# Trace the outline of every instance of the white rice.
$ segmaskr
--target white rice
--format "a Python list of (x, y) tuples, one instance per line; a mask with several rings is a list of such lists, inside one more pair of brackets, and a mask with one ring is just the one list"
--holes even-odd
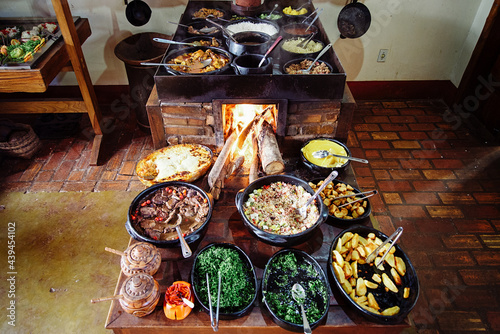
[(245, 32), (250, 31), (265, 33), (271, 36), (272, 36), (278, 33), (278, 31), (274, 25), (263, 23), (244, 22), (240, 22), (238, 23), (231, 24), (227, 26), (227, 29), (234, 34), (241, 32)]

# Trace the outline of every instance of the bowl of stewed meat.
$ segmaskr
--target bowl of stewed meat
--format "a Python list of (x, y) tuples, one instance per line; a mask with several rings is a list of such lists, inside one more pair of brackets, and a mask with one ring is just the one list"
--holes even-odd
[(260, 178), (238, 192), (235, 200), (236, 206), (244, 224), (252, 235), (258, 239), (269, 244), (283, 247), (293, 246), (307, 241), (321, 224), (326, 221), (328, 214), (326, 206), (318, 199), (314, 200), (307, 208), (307, 214), (304, 219), (296, 210), (305, 205), (314, 192), (306, 181), (291, 175), (272, 175)]
[(213, 207), (211, 198), (207, 193), (197, 186), (186, 182), (176, 181), (170, 181), (156, 184), (148, 188), (135, 197), (129, 208), (126, 228), (129, 234), (136, 240), (153, 244), (159, 247), (173, 247), (180, 246), (176, 227), (178, 225), (188, 244), (193, 243), (203, 238), (212, 214)]

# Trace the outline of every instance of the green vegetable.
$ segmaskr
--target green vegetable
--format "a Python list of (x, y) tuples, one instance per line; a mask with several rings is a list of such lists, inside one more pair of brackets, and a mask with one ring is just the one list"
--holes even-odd
[(296, 324), (302, 325), (302, 318), (299, 305), (293, 298), (291, 292), (294, 283), (299, 283), (306, 289), (306, 296), (304, 302), (304, 308), (309, 322), (313, 323), (319, 320), (329, 305), (329, 301), (328, 290), (319, 273), (312, 263), (303, 258), (299, 258), (292, 252), (285, 252), (275, 257), (268, 267), (265, 279), (267, 287), (267, 291), (263, 291), (265, 299), (270, 308), (278, 318)]
[(209, 274), (210, 289), (212, 302), (216, 302), (217, 298), (218, 273), (220, 270), (221, 278), (220, 307), (220, 312), (225, 313), (233, 313), (244, 309), (252, 300), (255, 294), (256, 288), (254, 284), (253, 273), (240, 256), (239, 252), (234, 249), (221, 246), (213, 246), (199, 254), (195, 265), (196, 287), (199, 296), (203, 304), (208, 306), (208, 294), (206, 280), (206, 273)]

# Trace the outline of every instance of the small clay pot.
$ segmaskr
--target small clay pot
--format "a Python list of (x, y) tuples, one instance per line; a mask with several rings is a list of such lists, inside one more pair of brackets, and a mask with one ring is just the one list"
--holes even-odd
[(127, 276), (130, 276), (139, 273), (145, 273), (153, 276), (158, 270), (161, 264), (161, 255), (158, 249), (154, 245), (144, 242), (139, 242), (130, 246), (123, 252), (112, 249), (106, 247), (105, 249), (110, 252), (121, 255), (121, 261), (120, 263), (122, 272)]
[(124, 310), (128, 313), (138, 317), (142, 317), (152, 313), (158, 303), (160, 297), (159, 284), (152, 276), (144, 273), (138, 273), (127, 278), (123, 284), (121, 290), (121, 294), (123, 297), (119, 299), (120, 304)]

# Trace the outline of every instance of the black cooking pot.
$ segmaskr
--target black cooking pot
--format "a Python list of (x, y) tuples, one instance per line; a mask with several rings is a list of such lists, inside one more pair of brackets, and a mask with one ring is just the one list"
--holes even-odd
[[(295, 303), (286, 303), (292, 300), (291, 293), (292, 288), (295, 283), (301, 284), (306, 290), (306, 300), (313, 301), (311, 304), (317, 305), (318, 309), (321, 313), (320, 318), (310, 323), (311, 330), (325, 323), (328, 315), (330, 297), (327, 278), (320, 264), (311, 256), (304, 251), (292, 248), (285, 248), (275, 253), (266, 264), (262, 278), (262, 285), (261, 289), (263, 297), (264, 311), (271, 317), (276, 324), (285, 329), (291, 331), (304, 333), (304, 328), (302, 323), (299, 324), (286, 320), (278, 315), (278, 308), (269, 300), (271, 295), (278, 294), (284, 295), (281, 306), (289, 305), (290, 307), (294, 307)], [(279, 268), (277, 259), (283, 256), (287, 256), (292, 253), (297, 261), (297, 269), (292, 272), (292, 268)], [(320, 280), (321, 289), (319, 285), (315, 285), (314, 289), (308, 290), (308, 282)], [(305, 270), (313, 268), (313, 273)]]
[(127, 221), (125, 225), (127, 231), (131, 237), (138, 241), (151, 243), (158, 247), (180, 247), (180, 243), (178, 239), (174, 240), (155, 240), (143, 234), (139, 227), (134, 226), (132, 217), (137, 209), (141, 204), (143, 200), (157, 191), (162, 188), (169, 187), (178, 187), (183, 186), (195, 190), (203, 196), (207, 201), (209, 205), (209, 211), (205, 220), (200, 227), (191, 233), (186, 235), (185, 239), (188, 244), (191, 244), (202, 239), (206, 232), (207, 227), (212, 215), (213, 205), (211, 197), (207, 193), (197, 186), (186, 182), (178, 181), (170, 181), (168, 182), (158, 183), (148, 188), (137, 195), (132, 202), (129, 208), (127, 216)]
[(314, 192), (307, 182), (294, 176), (288, 175), (270, 175), (258, 179), (237, 193), (235, 200), (236, 206), (244, 224), (253, 236), (262, 241), (272, 245), (284, 247), (290, 247), (305, 242), (312, 236), (315, 231), (328, 217), (328, 210), (321, 200), (316, 200), (319, 212), (319, 217), (315, 224), (308, 229), (300, 233), (289, 235), (282, 235), (270, 233), (262, 230), (253, 224), (247, 217), (244, 212), (243, 207), (249, 196), (255, 189), (259, 189), (272, 183), (279, 181), (303, 187), (308, 192), (312, 195)]
[(173, 59), (179, 56), (189, 53), (195, 52), (201, 49), (201, 50), (205, 51), (211, 49), (215, 53), (227, 57), (230, 61), (223, 67), (212, 71), (201, 73), (190, 73), (178, 71), (173, 69), (168, 66), (163, 67), (170, 73), (174, 75), (206, 75), (219, 74), (225, 71), (230, 68), (233, 58), (232, 54), (227, 51), (220, 48), (209, 47), (203, 46), (198, 47), (191, 47), (173, 50), (166, 55), (162, 63), (169, 63)]
[(141, 26), (146, 24), (150, 20), (152, 12), (150, 8), (146, 3), (141, 0), (134, 0), (129, 3), (125, 2), (127, 5), (126, 10), (126, 18), (132, 25), (137, 26)]
[(234, 40), (230, 38), (226, 38), (226, 43), (230, 52), (235, 56), (239, 56), (245, 53), (258, 54), (264, 54), (267, 50), (269, 46), (271, 41), (271, 37), (267, 34), (260, 32), (248, 31), (240, 32), (232, 35)]
[(272, 64), (272, 58), (266, 57), (260, 68), (258, 65), (264, 56), (259, 54), (245, 54), (234, 58), (233, 62), (231, 65), (234, 69), (236, 73), (240, 75), (255, 74), (271, 74), (273, 69)]
[[(248, 270), (249, 278), (255, 289), (254, 295), (249, 303), (240, 309), (232, 310), (224, 309), (220, 310), (219, 318), (225, 320), (232, 320), (243, 316), (249, 313), (252, 309), (257, 298), (258, 292), (258, 284), (254, 266), (247, 254), (239, 247), (230, 243), (211, 243), (199, 251), (194, 260), (190, 275), (190, 278), (194, 295), (198, 303), (205, 312), (210, 313), (209, 305), (207, 305), (202, 301), (207, 298), (201, 298), (202, 290), (200, 286), (202, 281), (206, 283), (206, 278), (200, 275), (197, 270), (200, 254), (202, 254), (211, 248), (215, 247), (218, 248), (225, 248), (232, 249), (238, 252), (240, 258)], [(216, 302), (212, 300), (212, 307), (215, 308)], [(210, 286), (210, 289), (215, 289), (216, 292), (217, 286)], [(222, 285), (229, 283), (222, 281)], [(213, 265), (219, 266), (218, 262)]]
[(370, 26), (371, 22), (371, 16), (370, 12), (366, 6), (362, 3), (358, 2), (357, 0), (353, 0), (353, 2), (347, 5), (343, 8), (339, 14), (337, 24), (339, 30), (341, 34), (341, 38), (356, 38), (360, 37), (366, 33)]
[[(356, 225), (343, 231), (336, 236), (330, 248), (328, 264), (328, 275), (333, 293), (336, 299), (339, 292), (347, 302), (356, 312), (371, 321), (384, 324), (393, 324), (402, 322), (414, 307), (418, 299), (419, 293), (419, 282), (416, 271), (407, 255), (403, 251), (397, 243), (395, 246), (395, 251), (394, 255), (400, 257), (405, 262), (406, 268), (406, 272), (402, 279), (402, 287), (410, 287), (410, 293), (408, 298), (403, 298), (403, 293), (404, 289), (398, 285), (399, 293), (386, 292), (382, 284), (375, 290), (369, 289), (376, 299), (380, 307), (384, 308), (398, 305), (400, 308), (400, 312), (392, 316), (386, 316), (373, 313), (365, 309), (356, 303), (343, 288), (335, 274), (332, 264), (334, 260), (331, 253), (336, 249), (338, 241), (347, 233), (356, 233), (366, 239), (369, 233), (373, 233), (384, 242), (389, 237), (385, 234), (373, 228), (360, 225)], [(375, 273), (374, 265), (370, 266), (365, 264), (361, 265), (358, 262), (358, 271), (370, 277)], [(386, 273), (390, 270), (389, 264), (384, 264)], [(387, 276), (391, 277), (390, 272)]]

